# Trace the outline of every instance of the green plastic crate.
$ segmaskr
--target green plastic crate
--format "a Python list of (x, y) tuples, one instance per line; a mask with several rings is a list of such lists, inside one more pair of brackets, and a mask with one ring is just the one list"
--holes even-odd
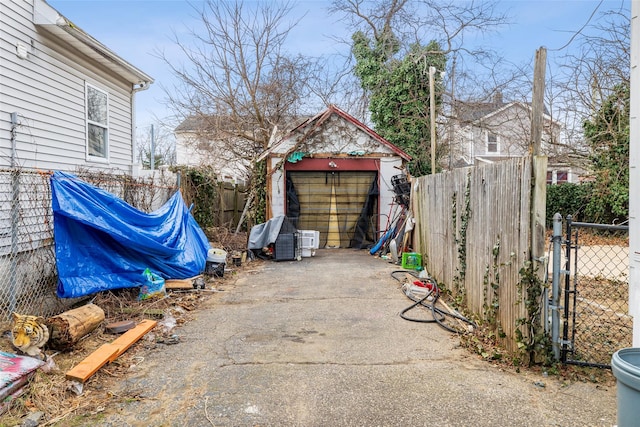
[(402, 255), (402, 269), (408, 269), (415, 270), (422, 266), (422, 257), (420, 253), (410, 252), (404, 252)]

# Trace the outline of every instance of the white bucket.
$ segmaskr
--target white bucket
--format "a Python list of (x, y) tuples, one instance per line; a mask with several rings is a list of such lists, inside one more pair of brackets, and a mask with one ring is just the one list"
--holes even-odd
[(227, 253), (227, 252), (221, 249), (215, 248), (211, 248), (213, 249), (209, 249), (207, 256), (207, 261), (211, 263), (226, 263)]

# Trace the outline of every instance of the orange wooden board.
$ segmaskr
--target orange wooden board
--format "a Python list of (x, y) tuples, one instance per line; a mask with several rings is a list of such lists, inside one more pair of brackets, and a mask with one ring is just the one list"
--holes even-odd
[(83, 383), (109, 361), (111, 357), (118, 353), (118, 348), (113, 346), (110, 344), (104, 344), (64, 375), (70, 380), (75, 380)]
[(139, 324), (122, 335), (110, 343), (104, 344), (65, 374), (67, 379), (84, 382), (108, 362), (112, 362), (123, 353), (156, 325), (157, 321), (146, 319)]
[(165, 288), (168, 289), (194, 289), (193, 282), (196, 279), (167, 279), (169, 280), (165, 280)]
[(157, 325), (157, 321), (146, 319), (133, 328), (129, 330), (113, 341), (111, 344), (112, 345), (118, 348), (118, 352), (109, 358), (109, 362), (113, 361), (123, 353), (143, 336)]

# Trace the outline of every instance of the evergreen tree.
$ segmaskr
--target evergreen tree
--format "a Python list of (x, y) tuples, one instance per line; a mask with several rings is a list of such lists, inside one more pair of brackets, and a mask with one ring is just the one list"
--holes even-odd
[(362, 32), (355, 33), (352, 38), (353, 42), (352, 52), (356, 60), (355, 73), (369, 97), (369, 108), (375, 129), (381, 136), (404, 150), (414, 158), (408, 168), (413, 175), (423, 175), (431, 172), (430, 129), (431, 129), (429, 105), (429, 66), (436, 67), (436, 112), (441, 104), (441, 85), (439, 76), (446, 64), (446, 56), (442, 54), (439, 44), (434, 41), (423, 47), (418, 43), (413, 44), (405, 55), (399, 58), (400, 44), (388, 27), (379, 32), (375, 40), (371, 40)]
[(596, 114), (589, 120), (585, 121), (583, 126), (585, 138), (590, 150), (590, 159), (592, 163), (595, 180), (591, 199), (587, 207), (587, 214), (593, 221), (609, 223), (615, 221), (619, 222), (628, 218), (629, 210), (629, 139), (630, 89), (628, 83), (621, 83), (615, 87), (613, 91), (605, 100)]

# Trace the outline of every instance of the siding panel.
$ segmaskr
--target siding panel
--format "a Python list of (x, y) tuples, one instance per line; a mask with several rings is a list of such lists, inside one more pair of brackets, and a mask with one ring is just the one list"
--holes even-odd
[[(79, 167), (105, 169), (116, 169), (129, 171), (132, 160), (132, 140), (131, 85), (120, 77), (100, 67), (81, 54), (32, 23), (33, 1), (1, 1), (0, 10), (0, 88), (3, 97), (0, 106), (0, 167), (10, 165), (10, 124), (8, 120), (10, 113), (17, 112), (19, 116), (19, 125), (17, 129), (17, 154), (20, 166), (68, 170), (75, 170)], [(91, 162), (86, 159), (85, 114), (84, 88), (87, 81), (109, 93), (109, 163)], [(18, 41), (30, 48), (27, 59), (18, 58), (15, 51)]]

